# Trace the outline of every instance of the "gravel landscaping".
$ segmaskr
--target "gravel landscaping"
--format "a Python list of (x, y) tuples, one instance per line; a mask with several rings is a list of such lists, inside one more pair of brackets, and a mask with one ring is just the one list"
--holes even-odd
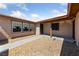
[[(23, 56), (47, 56), (58, 55), (56, 56), (60, 55), (60, 52), (62, 51), (60, 51), (62, 47), (62, 42), (64, 41), (58, 40), (53, 40), (46, 37), (44, 37), (42, 38), (29, 43), (23, 45), (10, 50), (9, 51), (9, 55), (16, 56), (20, 56), (18, 55)], [(54, 48), (55, 47), (57, 48)]]

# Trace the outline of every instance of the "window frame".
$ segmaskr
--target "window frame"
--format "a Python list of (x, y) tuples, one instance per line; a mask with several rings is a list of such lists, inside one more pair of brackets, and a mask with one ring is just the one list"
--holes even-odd
[[(22, 30), (24, 32), (28, 32), (29, 31), (29, 23), (27, 23), (27, 22), (23, 22), (22, 27), (23, 25)], [(28, 31), (24, 31), (23, 28), (24, 30), (24, 23), (26, 24), (26, 23), (28, 24), (28, 25), (27, 29), (28, 27)]]
[(29, 26), (29, 28), (32, 30), (30, 31), (34, 31), (34, 27), (35, 25), (30, 23)]
[[(18, 31), (14, 32), (13, 31), (13, 22), (20, 22), (21, 24), (21, 31), (19, 31), (19, 32), (25, 32), (30, 32), (30, 28), (30, 24), (33, 24), (34, 27), (31, 31), (34, 31), (35, 27), (36, 26), (32, 23), (20, 21), (12, 20), (11, 23), (11, 32), (14, 33), (19, 33)], [(24, 24), (23, 26), (24, 23), (28, 24), (28, 31), (23, 31), (23, 28)]]

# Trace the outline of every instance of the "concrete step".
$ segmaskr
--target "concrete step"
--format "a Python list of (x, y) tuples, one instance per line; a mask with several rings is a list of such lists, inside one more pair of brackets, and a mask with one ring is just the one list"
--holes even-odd
[(71, 43), (74, 43), (76, 41), (73, 39), (66, 39), (65, 37), (64, 41)]

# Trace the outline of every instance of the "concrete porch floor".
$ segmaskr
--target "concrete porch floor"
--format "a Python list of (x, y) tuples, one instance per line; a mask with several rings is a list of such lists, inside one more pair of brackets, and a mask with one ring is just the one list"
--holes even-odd
[(40, 35), (36, 36), (35, 35), (31, 36), (28, 37), (26, 36), (27, 37), (22, 37), (14, 39), (14, 41), (12, 38), (12, 42), (11, 40), (8, 45), (4, 45), (2, 46), (1, 44), (0, 48), (3, 48), (8, 47), (7, 50), (9, 47), (9, 50), (7, 54), (10, 56), (60, 56), (65, 55), (63, 56), (67, 55), (67, 56), (71, 55), (69, 56), (74, 55), (79, 55), (79, 48), (77, 48), (76, 49), (75, 44), (69, 43), (64, 41), (64, 38), (57, 37), (57, 39), (55, 36), (56, 39), (49, 37), (51, 36), (44, 35)]

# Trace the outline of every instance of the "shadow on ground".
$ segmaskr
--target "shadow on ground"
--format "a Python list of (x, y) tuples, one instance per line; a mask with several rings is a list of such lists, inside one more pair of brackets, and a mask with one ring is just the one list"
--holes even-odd
[(8, 43), (8, 40), (6, 39), (2, 40), (0, 40), (0, 45), (4, 45), (4, 44)]
[[(8, 56), (8, 54), (9, 50), (4, 50), (6, 51), (0, 52), (0, 56)], [(6, 39), (2, 40), (0, 40), (0, 45), (3, 45), (8, 43), (8, 40)]]
[(65, 42), (64, 40), (63, 45), (61, 51), (61, 52), (60, 56), (79, 56), (79, 48), (75, 46), (77, 45), (74, 43)]
[(0, 52), (0, 56), (8, 56), (8, 54), (9, 50), (5, 50), (7, 51)]

